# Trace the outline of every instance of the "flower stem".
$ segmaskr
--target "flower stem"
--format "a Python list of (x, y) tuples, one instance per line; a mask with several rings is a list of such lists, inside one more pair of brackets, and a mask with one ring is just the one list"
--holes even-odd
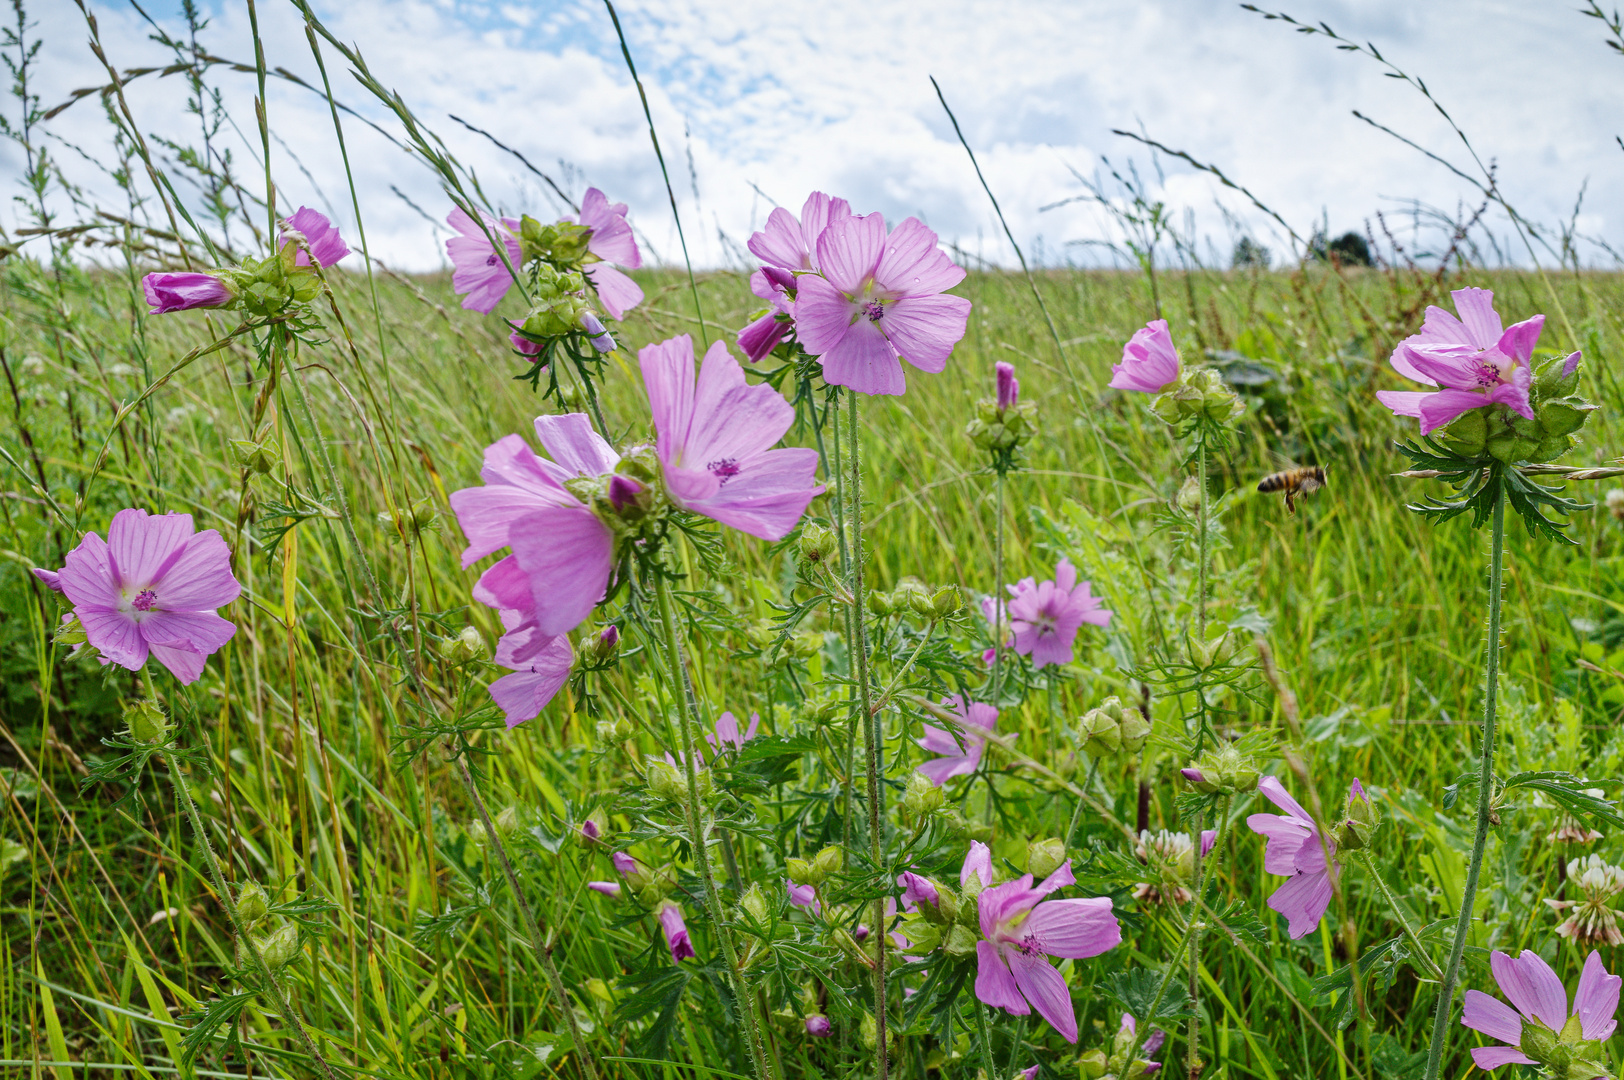
[(698, 721), (697, 702), (687, 679), (669, 580), (661, 573), (656, 573), (656, 589), (668, 665), (672, 679), (673, 693), (680, 697), (680, 726), (683, 745), (683, 761), (687, 792), (685, 807), (694, 862), (702, 880), (705, 904), (728, 967), (735, 1003), (759, 1080), (774, 1080), (760, 1038), (756, 1015), (724, 916), (724, 912), (711, 868), (697, 791), (696, 754), (693, 731)]
[(994, 618), (993, 635), (994, 659), (992, 675), (992, 705), (997, 708), (1000, 700), (1004, 637), (1003, 626), (1007, 619), (1005, 612), (1005, 591), (1003, 580), (1005, 473), (1001, 468), (997, 473), (995, 484), (996, 495), (995, 546), (995, 579), (993, 589), (994, 606), (993, 610)]
[(1375, 864), (1368, 851), (1358, 853), (1360, 859), (1399, 923), (1402, 931), (1411, 944), (1416, 956), (1422, 963), (1428, 974), (1435, 979), (1442, 980), (1443, 972), (1425, 949), (1419, 938)]
[(996, 1080), (997, 1075), (994, 1057), (986, 1015), (986, 1007), (977, 997), (975, 1009), (979, 1037), (987, 1080)]
[(181, 799), (189, 817), (195, 837), (203, 852), (211, 883), (225, 910), (239, 941), (245, 946), (262, 980), (262, 987), (270, 992), (281, 1015), (292, 1024), (301, 1042), (328, 1080), (336, 1080), (335, 1074), (295, 1011), (283, 988), (266, 962), (248, 930), (241, 922), (235, 899), (224, 879), (217, 857), (207, 836), (200, 814), (181, 773), (178, 760), (172, 748), (166, 746), (161, 752), (167, 765), (172, 786)]
[[(870, 857), (883, 882), (890, 880), (884, 863), (880, 772), (881, 768), (881, 745), (880, 720), (873, 707), (864, 611), (864, 568), (861, 502), (861, 462), (857, 394), (851, 392), (848, 396), (851, 455), (851, 489), (850, 516), (852, 521), (851, 586), (853, 597), (851, 620), (855, 631), (856, 646), (854, 659), (867, 753), (867, 789)], [(877, 929), (877, 962), (874, 969), (874, 1012), (877, 1034), (876, 1079), (885, 1080), (888, 1072), (886, 975), (888, 935), (884, 926)]]
[(1439, 1074), (1452, 1010), (1452, 1001), (1466, 942), (1470, 932), (1475, 899), (1490, 823), (1496, 726), (1497, 686), (1501, 632), (1502, 572), (1504, 541), (1504, 484), (1497, 475), (1493, 481), (1496, 485), (1491, 524), (1491, 554), (1488, 605), (1488, 639), (1485, 662), (1484, 705), (1476, 830), (1449, 960), (1444, 968), (1441, 990), (1436, 1009), (1424, 1080), (1436, 1080)]
[(552, 948), (523, 892), (512, 864), (478, 789), (464, 753), (455, 758), (458, 774), (478, 812), (488, 840), (502, 867), (511, 891), (525, 920), (527, 934), (536, 957), (541, 965), (555, 999), (564, 1017), (587, 1080), (599, 1080), (595, 1063), (580, 1030), (560, 975), (552, 957)]
[[(846, 509), (848, 505), (845, 476), (841, 459), (841, 432), (838, 388), (831, 388), (827, 407), (832, 425), (832, 455), (829, 469), (835, 479), (836, 495), (834, 510), (842, 581), (850, 581), (850, 551), (848, 542)], [(855, 720), (848, 727), (844, 759), (844, 784), (842, 819), (842, 852), (849, 852), (851, 845), (854, 787), (851, 781), (854, 768), (856, 725)], [(844, 631), (849, 663), (853, 663), (857, 650), (853, 619), (860, 618), (860, 612), (849, 602), (844, 607)]]
[(1206, 436), (1203, 428), (1198, 435), (1199, 537), (1198, 599), (1197, 610), (1198, 640), (1205, 644), (1206, 609), (1208, 565), (1208, 493)]

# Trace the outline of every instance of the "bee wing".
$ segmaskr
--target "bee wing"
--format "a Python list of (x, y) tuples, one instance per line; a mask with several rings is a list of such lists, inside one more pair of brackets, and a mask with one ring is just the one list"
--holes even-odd
[(1275, 472), (1285, 472), (1294, 471), (1302, 467), (1299, 462), (1275, 450), (1272, 449), (1266, 452)]

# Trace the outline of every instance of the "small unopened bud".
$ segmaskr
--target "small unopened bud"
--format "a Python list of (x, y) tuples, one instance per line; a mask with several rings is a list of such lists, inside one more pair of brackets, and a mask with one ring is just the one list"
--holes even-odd
[(816, 1038), (826, 1038), (832, 1034), (832, 1023), (826, 1015), (816, 1014), (805, 1018), (805, 1030), (807, 1035)]
[(521, 825), (518, 807), (510, 805), (499, 812), (493, 820), (494, 829), (500, 837), (507, 837), (514, 833)]
[(1202, 491), (1198, 477), (1186, 477), (1176, 496), (1176, 503), (1179, 509), (1189, 514), (1193, 514), (1199, 511), (1202, 505)]
[(147, 700), (137, 700), (126, 707), (125, 718), (133, 741), (149, 745), (158, 745), (167, 741), (171, 729), (168, 717), (158, 703)]
[(229, 444), (234, 462), (240, 468), (256, 474), (265, 475), (273, 471), (280, 461), (280, 451), (276, 444), (270, 441), (260, 442), (240, 440), (231, 440)]
[(646, 763), (646, 779), (649, 790), (656, 795), (670, 801), (680, 801), (686, 796), (686, 784), (685, 779), (676, 767), (662, 760), (652, 759)]
[(588, 651), (593, 661), (599, 664), (605, 664), (617, 654), (620, 643), (620, 633), (616, 625), (612, 624), (603, 629), (591, 642)]
[(964, 603), (962, 592), (956, 586), (948, 585), (938, 589), (931, 599), (931, 609), (929, 613), (931, 617), (938, 619), (946, 618), (961, 609)]
[(1019, 385), (1013, 365), (1007, 362), (1000, 361), (995, 364), (995, 376), (997, 391), (997, 406), (1001, 411), (1014, 408), (1019, 396)]
[(1096, 758), (1114, 754), (1122, 748), (1121, 725), (1103, 709), (1097, 708), (1083, 715), (1078, 725), (1078, 737), (1083, 751)]
[(1066, 861), (1066, 844), (1057, 837), (1031, 842), (1028, 850), (1027, 871), (1040, 879), (1048, 877), (1061, 867)]
[(589, 846), (603, 839), (607, 834), (609, 827), (607, 815), (601, 806), (592, 811), (578, 826), (577, 835), (582, 843)]
[(483, 658), (485, 654), (485, 643), (483, 637), (475, 627), (467, 626), (458, 635), (440, 640), (438, 651), (443, 658), (453, 665), (467, 663)]
[(822, 883), (823, 877), (814, 870), (810, 861), (799, 857), (788, 857), (785, 863), (786, 873), (791, 882), (798, 886), (815, 886)]
[(623, 742), (635, 735), (636, 728), (632, 721), (624, 715), (613, 720), (606, 720), (597, 722), (596, 729), (599, 739), (605, 742)]
[(1102, 1049), (1091, 1049), (1081, 1055), (1078, 1061), (1079, 1074), (1082, 1080), (1099, 1080), (1106, 1075), (1108, 1067), (1108, 1057)]
[(579, 320), (582, 330), (586, 332), (590, 338), (593, 346), (599, 352), (610, 352), (616, 348), (616, 343), (596, 314), (590, 311), (584, 311), (581, 315)]
[(763, 892), (758, 884), (753, 884), (740, 897), (739, 906), (742, 911), (746, 913), (757, 923), (767, 923), (769, 913), (767, 902)]
[(838, 536), (834, 531), (814, 522), (810, 522), (803, 526), (798, 543), (798, 549), (801, 560), (811, 563), (824, 563), (834, 555), (838, 547)]
[(300, 950), (300, 937), (298, 925), (290, 922), (283, 925), (271, 934), (256, 941), (261, 957), (273, 973), (296, 958)]
[(839, 871), (843, 861), (843, 851), (839, 845), (830, 845), (819, 851), (812, 861), (813, 868), (822, 878)]
[(1228, 794), (1243, 794), (1256, 789), (1259, 776), (1256, 766), (1232, 745), (1228, 745), (1207, 754), (1198, 761), (1180, 770), (1182, 776), (1198, 791), (1205, 794), (1223, 793)]
[(1226, 632), (1217, 638), (1205, 641), (1192, 640), (1190, 644), (1191, 660), (1197, 667), (1208, 668), (1227, 664), (1233, 659), (1237, 651), (1237, 647), (1231, 634)]
[(1124, 749), (1130, 753), (1137, 753), (1143, 749), (1152, 731), (1152, 723), (1148, 720), (1136, 709), (1129, 709), (1124, 712), (1120, 727)]
[(265, 917), (268, 912), (268, 902), (264, 890), (257, 882), (249, 881), (240, 887), (237, 898), (237, 911), (238, 917), (244, 927), (251, 927)]
[(933, 784), (922, 774), (916, 771), (909, 771), (907, 785), (902, 801), (902, 810), (905, 817), (916, 822), (940, 810), (945, 803), (945, 794), (944, 789)]
[(931, 598), (926, 586), (918, 579), (912, 576), (901, 579), (891, 596), (892, 605), (898, 609), (906, 607), (917, 614), (928, 616), (932, 613)]
[(878, 617), (884, 617), (893, 613), (897, 606), (895, 598), (877, 590), (868, 592), (866, 602), (869, 612)]

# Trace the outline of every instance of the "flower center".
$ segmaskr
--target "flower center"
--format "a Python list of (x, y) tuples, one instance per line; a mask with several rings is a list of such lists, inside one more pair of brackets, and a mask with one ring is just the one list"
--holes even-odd
[(879, 322), (884, 314), (883, 305), (878, 301), (867, 301), (863, 306), (863, 312), (871, 322)]
[(156, 599), (156, 594), (151, 588), (142, 591), (131, 601), (131, 605), (135, 610), (145, 612), (151, 609)]
[(499, 256), (493, 251), (488, 257), (486, 261), (486, 266), (495, 266), (499, 261)]
[(725, 458), (707, 464), (706, 469), (718, 478), (724, 486), (727, 481), (741, 472), (741, 468), (735, 458)]
[(1479, 365), (1477, 376), (1478, 383), (1484, 387), (1492, 387), (1502, 382), (1500, 369), (1491, 362), (1484, 362)]

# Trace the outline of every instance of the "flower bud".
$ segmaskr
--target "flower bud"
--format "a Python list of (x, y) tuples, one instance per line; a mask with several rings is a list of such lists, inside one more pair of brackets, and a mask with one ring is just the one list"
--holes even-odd
[(832, 1024), (827, 1016), (820, 1014), (815, 1014), (806, 1017), (804, 1025), (806, 1034), (815, 1038), (826, 1038), (832, 1034)]
[(632, 721), (624, 715), (613, 720), (598, 721), (596, 728), (599, 739), (605, 742), (624, 742), (635, 734), (636, 728)]
[(1092, 757), (1099, 758), (1114, 754), (1121, 750), (1123, 745), (1121, 726), (1104, 707), (1091, 710), (1082, 717), (1078, 725), (1077, 733), (1081, 749)]
[(521, 825), (519, 808), (511, 805), (498, 812), (492, 823), (498, 835), (505, 838), (513, 834)]
[(599, 352), (610, 352), (615, 350), (616, 343), (596, 314), (590, 311), (584, 311), (580, 316), (579, 322), (582, 329), (589, 337), (594, 348)]
[(838, 547), (838, 536), (834, 531), (814, 522), (809, 522), (803, 526), (798, 542), (799, 557), (804, 561), (816, 564), (824, 563), (835, 555)]
[(1099, 1080), (1106, 1075), (1108, 1064), (1108, 1060), (1104, 1051), (1100, 1049), (1091, 1049), (1080, 1056), (1078, 1061), (1079, 1075), (1083, 1080)]
[(648, 789), (654, 794), (669, 801), (682, 801), (687, 794), (685, 778), (674, 765), (658, 759), (649, 759), (646, 764), (646, 781)]
[(231, 440), (229, 444), (234, 462), (240, 468), (261, 475), (270, 474), (280, 462), (280, 450), (273, 441), (258, 442), (240, 439)]
[(843, 862), (843, 851), (838, 845), (830, 845), (822, 849), (814, 858), (812, 862), (813, 871), (819, 875), (819, 880), (828, 875), (839, 871)]
[(945, 803), (945, 794), (944, 789), (933, 784), (917, 771), (909, 771), (907, 785), (902, 801), (902, 812), (908, 820), (917, 822), (941, 809)]
[(297, 957), (300, 951), (300, 939), (299, 928), (295, 923), (285, 923), (270, 935), (256, 939), (256, 944), (267, 967), (273, 972), (283, 967)]
[(592, 811), (578, 826), (577, 835), (581, 843), (589, 846), (603, 839), (609, 830), (607, 814), (601, 806)]
[(1202, 503), (1202, 492), (1199, 479), (1193, 476), (1185, 478), (1175, 498), (1178, 508), (1188, 514), (1194, 514), (1200, 510)]
[(1066, 846), (1063, 840), (1056, 838), (1050, 838), (1032, 842), (1029, 846), (1027, 858), (1027, 871), (1039, 879), (1046, 878), (1060, 868), (1066, 861)]
[(948, 617), (961, 609), (964, 603), (962, 593), (956, 586), (948, 585), (941, 588), (931, 597), (929, 614), (931, 618), (940, 619)]
[(1226, 665), (1232, 660), (1238, 650), (1231, 634), (1226, 631), (1217, 638), (1204, 641), (1191, 640), (1190, 649), (1192, 662), (1198, 667), (1203, 668)]
[(483, 637), (475, 627), (467, 626), (456, 636), (442, 639), (438, 645), (438, 650), (442, 658), (454, 665), (468, 663), (485, 657), (485, 645)]
[(1231, 745), (1226, 745), (1204, 755), (1199, 760), (1180, 770), (1182, 776), (1198, 791), (1205, 794), (1223, 793), (1228, 794), (1242, 794), (1255, 790), (1260, 775), (1254, 764)]
[(747, 914), (758, 924), (763, 924), (767, 922), (769, 913), (767, 902), (764, 894), (759, 885), (754, 883), (742, 895), (739, 902), (739, 907), (741, 911)]
[(1152, 723), (1148, 720), (1136, 709), (1127, 709), (1124, 713), (1120, 726), (1123, 748), (1130, 753), (1138, 753), (1143, 749), (1152, 731)]
[(899, 609), (905, 607), (920, 615), (930, 616), (932, 610), (931, 597), (923, 583), (917, 578), (911, 576), (902, 578), (891, 595), (891, 602), (894, 608)]
[(866, 603), (870, 613), (878, 617), (884, 617), (893, 613), (896, 609), (897, 605), (893, 597), (876, 590), (867, 593)]
[(823, 875), (814, 868), (811, 861), (796, 857), (790, 857), (785, 860), (786, 874), (793, 883), (798, 886), (816, 886), (821, 884), (824, 879)]
[(605, 664), (612, 660), (618, 651), (620, 643), (620, 633), (616, 625), (612, 624), (603, 629), (591, 642), (587, 651), (593, 662), (599, 665)]
[(1483, 409), (1472, 409), (1462, 414), (1448, 424), (1438, 433), (1441, 441), (1450, 449), (1464, 458), (1475, 459), (1483, 454), (1488, 434), (1488, 420)]
[(149, 745), (157, 745), (167, 742), (171, 728), (168, 717), (158, 702), (139, 700), (128, 705), (125, 710), (125, 718), (132, 741)]
[(239, 920), (245, 928), (251, 927), (265, 917), (268, 912), (268, 902), (264, 890), (257, 882), (249, 881), (240, 887), (237, 897), (237, 912)]

